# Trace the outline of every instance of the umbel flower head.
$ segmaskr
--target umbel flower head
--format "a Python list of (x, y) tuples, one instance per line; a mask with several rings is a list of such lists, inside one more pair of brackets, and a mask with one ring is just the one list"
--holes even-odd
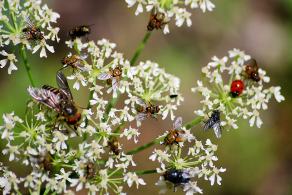
[(28, 0), (24, 1), (14, 0), (5, 0), (0, 2), (0, 45), (3, 48), (0, 54), (6, 59), (0, 61), (0, 67), (3, 68), (8, 65), (8, 75), (14, 70), (18, 70), (14, 63), (18, 61), (15, 56), (14, 52), (8, 50), (9, 46), (14, 46), (19, 45), (34, 53), (40, 50), (40, 57), (47, 57), (46, 49), (47, 50), (54, 54), (54, 48), (46, 42), (50, 41), (59, 41), (58, 33), (60, 28), (56, 27), (53, 27), (52, 24), (57, 22), (57, 19), (61, 16), (57, 13), (52, 11), (46, 4), (42, 4), (42, 0)]
[[(154, 14), (152, 18), (153, 19), (164, 25), (163, 33), (169, 33), (169, 28), (167, 23), (174, 17), (176, 26), (181, 27), (185, 22), (187, 26), (191, 26), (192, 22), (190, 18), (192, 16), (188, 9), (193, 9), (200, 8), (203, 12), (208, 11), (212, 11), (216, 6), (209, 0), (125, 0), (128, 5), (128, 7), (132, 7), (136, 6), (135, 16), (141, 13), (145, 10)], [(159, 23), (159, 26), (154, 25), (153, 28), (161, 28)], [(162, 15), (164, 17), (158, 17), (158, 15)]]
[[(260, 117), (260, 110), (268, 110), (268, 104), (273, 96), (278, 103), (286, 99), (280, 93), (281, 87), (277, 86), (266, 87), (270, 80), (265, 71), (248, 55), (238, 49), (234, 49), (228, 52), (229, 55), (221, 58), (214, 56), (211, 62), (202, 68), (203, 78), (197, 81), (197, 87), (192, 89), (193, 92), (202, 94), (203, 98), (200, 102), (204, 106), (200, 109), (195, 111), (196, 115), (203, 116), (208, 122), (207, 126), (218, 132), (218, 126), (214, 127), (212, 123), (215, 124), (214, 117), (219, 118), (221, 115), (221, 121), (220, 126), (222, 126), (226, 129), (238, 129), (237, 121), (242, 118), (249, 120), (250, 127), (256, 125), (259, 129), (263, 123), (262, 119)], [(219, 133), (216, 137), (220, 137)]]

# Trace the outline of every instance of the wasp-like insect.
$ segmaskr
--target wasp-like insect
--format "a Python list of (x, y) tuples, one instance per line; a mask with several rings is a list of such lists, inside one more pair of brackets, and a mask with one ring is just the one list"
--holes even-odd
[(58, 116), (60, 116), (65, 120), (68, 125), (73, 125), (74, 129), (76, 130), (79, 124), (77, 123), (81, 120), (81, 115), (78, 111), (77, 107), (76, 107), (66, 78), (62, 72), (58, 71), (56, 78), (57, 82), (59, 88), (51, 87), (52, 86), (45, 85), (41, 88), (37, 88), (29, 87), (28, 90), (29, 94), (37, 101), (56, 111), (58, 114)]
[(165, 14), (163, 13), (152, 11), (150, 15), (149, 24), (148, 22), (147, 29), (149, 31), (153, 31), (154, 29), (159, 30), (157, 29), (162, 29), (163, 26), (169, 22), (166, 22), (165, 19)]
[(26, 20), (27, 25), (26, 27), (22, 29), (23, 34), (24, 32), (25, 38), (29, 41), (40, 41), (44, 39), (44, 37), (43, 33), (40, 29), (40, 28), (35, 26), (28, 17)]
[(250, 59), (245, 68), (245, 72), (248, 78), (256, 82), (259, 82), (261, 79), (258, 72), (258, 65), (255, 59)]
[(160, 110), (159, 106), (155, 105), (154, 105), (150, 102), (149, 101), (147, 105), (143, 100), (139, 98), (137, 101), (138, 105), (139, 105), (136, 109), (138, 113), (136, 117), (136, 120), (139, 121), (145, 120), (145, 119), (150, 117), (155, 118), (157, 118), (157, 116)]
[(83, 37), (89, 35), (91, 31), (90, 26), (91, 25), (81, 25), (76, 27), (75, 27), (69, 31), (69, 38), (70, 36), (71, 40), (75, 40), (74, 39)]
[(178, 144), (185, 141), (185, 136), (184, 138), (185, 132), (184, 130), (180, 130), (182, 126), (182, 118), (180, 117), (178, 117), (175, 121), (173, 125), (173, 129), (169, 131), (169, 132), (164, 139), (164, 145), (168, 145), (170, 146), (174, 144)]
[(189, 182), (190, 180), (190, 175), (187, 171), (183, 170), (172, 169), (168, 170), (163, 174), (163, 176), (165, 181), (168, 181), (174, 184), (174, 191), (176, 191), (176, 187), (182, 185), (183, 185)]
[(213, 129), (215, 134), (217, 138), (220, 138), (222, 133), (222, 128), (220, 122), (221, 124), (220, 117), (220, 111), (218, 110), (214, 110), (211, 115), (207, 121), (206, 120), (203, 128), (204, 130)]
[(121, 66), (117, 66), (113, 69), (114, 68), (110, 68), (108, 72), (104, 72), (98, 75), (98, 79), (101, 80), (106, 80), (108, 84), (111, 84), (114, 91), (116, 91), (118, 89), (122, 75), (122, 68)]
[(115, 137), (111, 137), (108, 142), (108, 145), (110, 149), (115, 155), (119, 155), (120, 153), (120, 143), (119, 143), (117, 138)]
[(65, 68), (70, 67), (74, 70), (78, 69), (82, 71), (85, 71), (85, 69), (83, 65), (81, 64), (82, 60), (80, 56), (76, 55), (70, 55), (72, 56), (67, 56), (62, 59), (61, 62), (63, 65), (63, 66), (60, 70)]

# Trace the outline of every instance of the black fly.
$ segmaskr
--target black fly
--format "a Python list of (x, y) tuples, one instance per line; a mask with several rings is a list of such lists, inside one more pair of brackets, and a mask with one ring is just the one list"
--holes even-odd
[(211, 129), (213, 129), (215, 134), (217, 138), (220, 138), (222, 133), (222, 128), (220, 122), (221, 124), (220, 117), (220, 111), (218, 110), (214, 110), (208, 120), (206, 121), (205, 122), (203, 129), (206, 130), (213, 128)]
[(187, 183), (190, 181), (190, 174), (187, 172), (183, 170), (171, 169), (169, 170), (167, 170), (163, 175), (165, 181), (168, 181), (174, 184), (174, 191), (175, 191), (177, 186), (186, 184)]

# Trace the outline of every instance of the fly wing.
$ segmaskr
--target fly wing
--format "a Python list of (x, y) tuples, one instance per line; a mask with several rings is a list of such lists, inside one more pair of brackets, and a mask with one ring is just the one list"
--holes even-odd
[(142, 121), (146, 119), (147, 118), (147, 114), (145, 113), (138, 113), (136, 116), (136, 120), (138, 121)]
[(140, 98), (138, 98), (136, 102), (138, 102), (136, 103), (144, 107), (147, 107), (147, 104)]
[(114, 77), (112, 79), (112, 85), (113, 91), (117, 91), (118, 88), (120, 83), (118, 78)]
[(213, 118), (210, 118), (206, 121), (205, 122), (203, 128), (205, 131), (211, 128), (212, 128), (212, 127), (214, 123), (212, 119)]
[(67, 80), (65, 76), (62, 72), (58, 71), (56, 77), (57, 84), (60, 89), (61, 93), (67, 98), (70, 100), (73, 100), (72, 94), (68, 84)]
[(60, 96), (54, 93), (49, 90), (41, 88), (37, 88), (29, 87), (27, 90), (30, 95), (37, 101), (47, 106), (52, 109), (53, 109), (58, 112), (60, 112)]
[(222, 126), (221, 128), (220, 122), (216, 122), (218, 123), (215, 123), (212, 127), (216, 136), (218, 139), (221, 138), (222, 130)]
[(100, 74), (99, 73), (98, 78), (100, 80), (106, 80), (112, 78), (111, 74), (105, 72)]
[(34, 25), (30, 18), (29, 17), (28, 15), (25, 19), (26, 24), (30, 27), (32, 27), (30, 28), (34, 27)]
[(182, 126), (182, 117), (178, 117), (175, 121), (173, 125), (173, 129), (180, 129)]

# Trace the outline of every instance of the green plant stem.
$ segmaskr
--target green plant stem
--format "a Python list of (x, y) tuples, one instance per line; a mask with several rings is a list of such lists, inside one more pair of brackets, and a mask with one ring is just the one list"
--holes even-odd
[(162, 138), (158, 139), (156, 139), (150, 142), (138, 147), (134, 149), (129, 151), (130, 152), (125, 153), (128, 155), (132, 155), (144, 150), (158, 143), (164, 139)]
[(136, 62), (137, 60), (144, 48), (151, 35), (151, 31), (147, 31), (142, 41), (136, 50), (133, 56), (130, 61), (130, 65), (133, 66)]
[(184, 126), (186, 129), (190, 129), (197, 125), (203, 121), (204, 117), (200, 116), (197, 117), (193, 120), (185, 124)]
[[(136, 148), (126, 153), (129, 155), (130, 155), (138, 153), (141, 151), (142, 151), (152, 146), (161, 142), (164, 138), (163, 136), (162, 138), (156, 139), (143, 145)], [(202, 122), (204, 117), (198, 116), (200, 117), (197, 117), (193, 120), (185, 124), (184, 127), (186, 127), (186, 129), (190, 129)]]
[(32, 86), (35, 87), (35, 85), (32, 77), (30, 65), (29, 65), (27, 56), (25, 47), (23, 46), (21, 46), (19, 50), (20, 54), (21, 57), (25, 68), (29, 79)]

